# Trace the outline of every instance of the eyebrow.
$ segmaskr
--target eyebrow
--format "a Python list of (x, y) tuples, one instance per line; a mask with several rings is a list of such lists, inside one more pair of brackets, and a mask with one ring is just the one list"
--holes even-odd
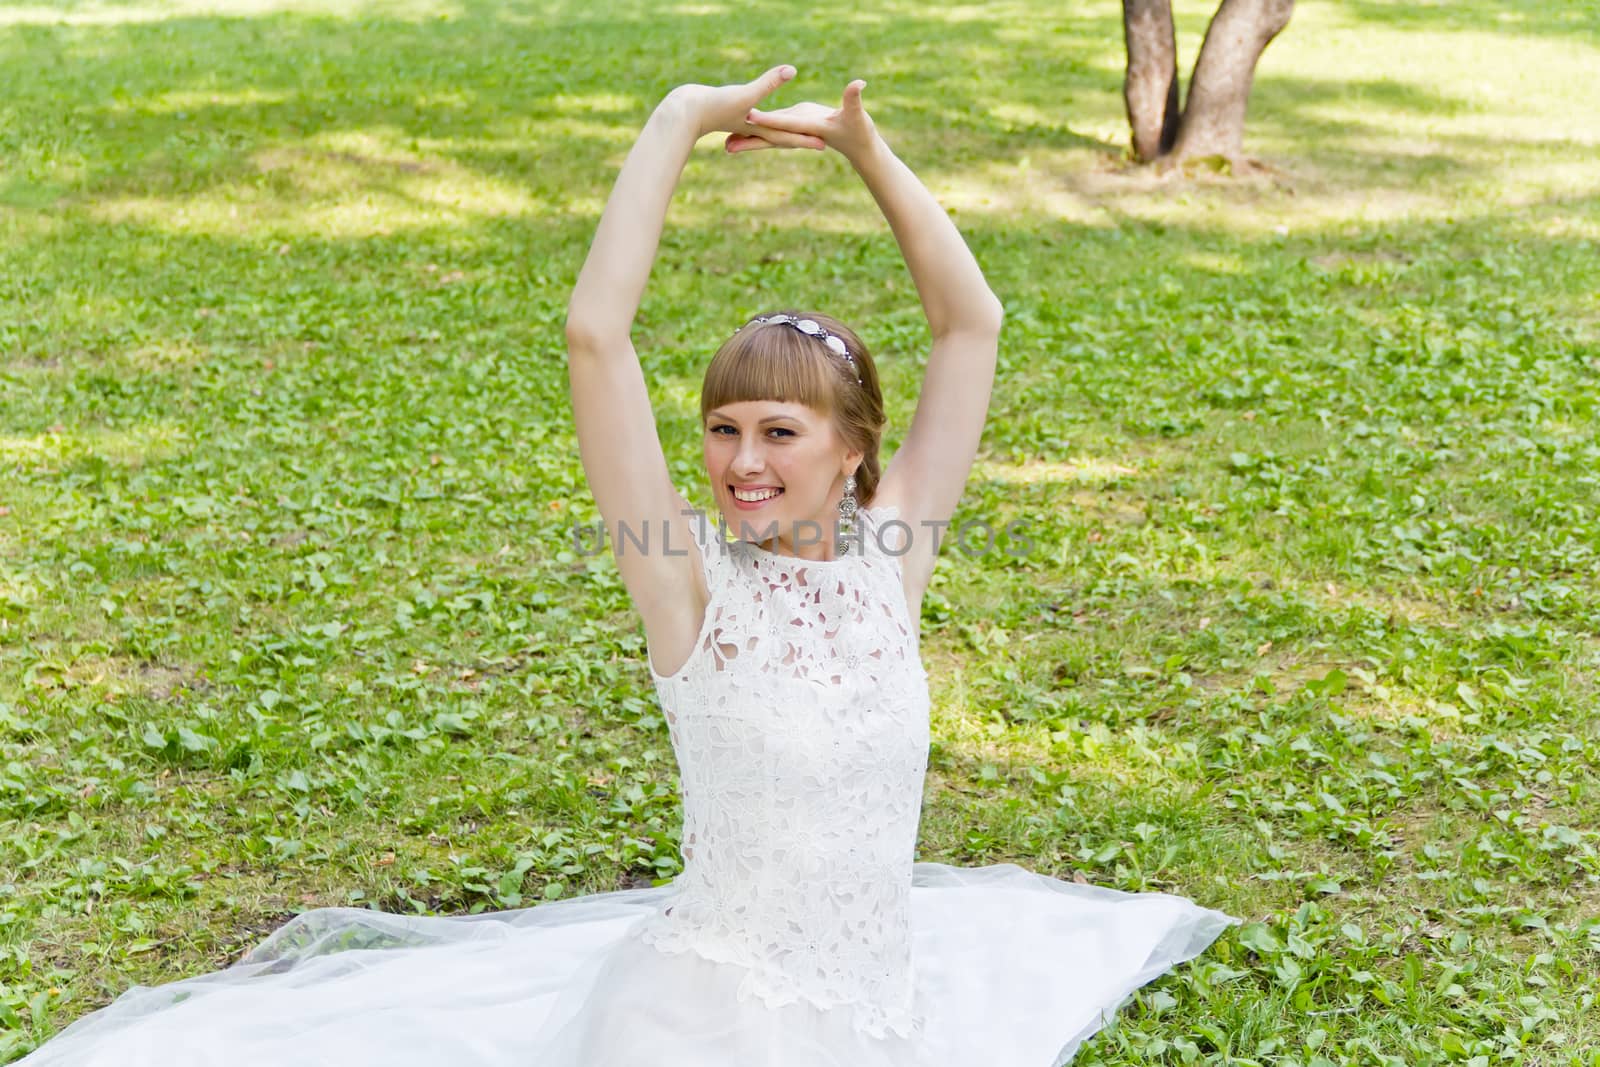
[[(783, 421), (798, 422), (802, 421), (797, 416), (789, 415), (770, 416), (759, 420), (758, 425), (764, 425), (770, 423)], [(718, 411), (713, 411), (707, 414), (707, 419), (718, 418), (730, 422), (738, 421)]]

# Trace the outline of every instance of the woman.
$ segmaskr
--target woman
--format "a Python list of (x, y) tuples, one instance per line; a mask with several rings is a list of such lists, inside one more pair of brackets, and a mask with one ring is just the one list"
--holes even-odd
[[(877, 134), (852, 81), (838, 110), (807, 103), (765, 114), (753, 108), (796, 73), (784, 65), (745, 85), (678, 87), (654, 111), (620, 173), (571, 299), (566, 335), (580, 455), (626, 585), (644, 619), (650, 663), (682, 774), (684, 873), (671, 884), (468, 917), (417, 917), (329, 907), (299, 915), (232, 968), (153, 989), (137, 988), (67, 1029), (23, 1064), (446, 1067), (965, 1067), (974, 1063), (1042, 1067), (1064, 1063), (1132, 989), (1203, 950), (1232, 919), (1165, 894), (1127, 894), (1066, 883), (1007, 865), (967, 870), (913, 861), (928, 738), (928, 692), (917, 644), (918, 609), (936, 560), (936, 531), (953, 514), (980, 438), (995, 367), (1001, 308), (948, 216)], [(873, 360), (853, 331), (824, 314), (771, 313), (746, 322), (710, 361), (702, 396), (705, 464), (721, 522), (694, 513), (672, 485), (630, 333), (675, 184), (696, 139), (720, 130), (731, 153), (771, 148), (836, 149), (854, 166), (888, 219), (918, 288), (934, 340), (915, 417), (892, 464), (879, 470), (882, 400)]]

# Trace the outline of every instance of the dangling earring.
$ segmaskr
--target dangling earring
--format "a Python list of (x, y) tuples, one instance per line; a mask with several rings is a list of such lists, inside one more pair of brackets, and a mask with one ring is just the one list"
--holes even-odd
[(852, 533), (857, 506), (855, 495), (856, 477), (852, 474), (847, 476), (844, 485), (844, 493), (838, 505), (840, 515), (839, 526), (839, 535), (836, 541), (837, 555), (842, 556), (849, 552), (849, 539)]

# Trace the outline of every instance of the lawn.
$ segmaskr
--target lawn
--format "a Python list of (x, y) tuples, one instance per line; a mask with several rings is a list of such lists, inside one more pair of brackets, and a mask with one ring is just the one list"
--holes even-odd
[[(502, 908), (669, 878), (679, 869), (675, 771), (635, 621), (610, 556), (574, 552), (572, 524), (594, 520), (570, 425), (561, 327), (568, 291), (621, 158), (654, 101), (678, 82), (742, 80), (781, 60), (802, 72), (779, 99), (830, 98), (855, 75), (884, 134), (951, 209), (1008, 310), (991, 422), (958, 520), (1027, 524), (1030, 553), (946, 551), (923, 609), (935, 728), (919, 855), (960, 865), (1006, 862), (1121, 889), (1174, 891), (1247, 919), (1197, 962), (1151, 985), (1076, 1064), (1600, 1065), (1600, 131), (1592, 107), (1600, 8), (1551, 0), (1307, 3), (1262, 60), (1246, 147), (1272, 168), (1260, 177), (1155, 177), (1126, 167), (1118, 4), (1027, 0), (991, 4), (413, 0), (69, 1), (0, 7), (0, 1062), (123, 991), (224, 966), (300, 909), (341, 904), (443, 914)], [(857, 325), (884, 369), (895, 444), (910, 417), (927, 338), (910, 279), (869, 199), (840, 160), (803, 152), (722, 157), (709, 140), (689, 164), (636, 331), (675, 479), (705, 504), (695, 397), (708, 353), (751, 313), (783, 305), (818, 307)], [(1183, 4), (1179, 47), (1192, 63), (1207, 5)]]

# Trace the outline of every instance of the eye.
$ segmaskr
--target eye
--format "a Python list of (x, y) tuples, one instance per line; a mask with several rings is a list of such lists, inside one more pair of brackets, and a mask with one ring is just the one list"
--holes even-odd
[(790, 429), (779, 427), (774, 427), (771, 431), (772, 433), (785, 435), (794, 436), (794, 432)]
[(736, 431), (735, 427), (727, 424), (720, 424), (710, 428), (709, 432), (713, 434), (718, 434), (725, 430), (737, 432)]

